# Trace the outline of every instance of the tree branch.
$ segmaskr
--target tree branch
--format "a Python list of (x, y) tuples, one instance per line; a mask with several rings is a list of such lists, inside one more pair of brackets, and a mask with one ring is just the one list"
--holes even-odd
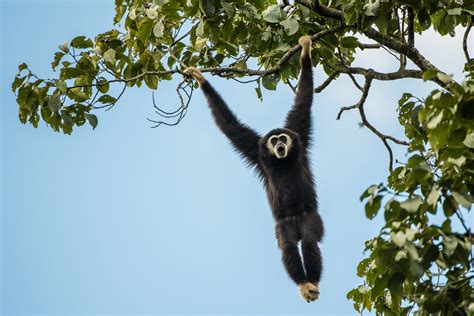
[(328, 76), (327, 78), (322, 84), (314, 89), (314, 93), (321, 93), (339, 74), (339, 72), (335, 72)]
[(369, 43), (371, 44), (361, 43), (359, 41), (358, 46), (361, 50), (368, 49), (377, 49), (382, 47), (382, 45), (377, 43)]
[(389, 48), (399, 53), (407, 56), (411, 60), (423, 71), (431, 69), (437, 70), (438, 72), (442, 72), (424, 57), (417, 49), (399, 41), (384, 35), (380, 33), (373, 28), (370, 28), (363, 32), (368, 37)]
[(392, 171), (393, 169), (393, 152), (389, 144), (388, 145), (388, 140), (400, 145), (408, 146), (410, 144), (408, 142), (399, 140), (392, 136), (383, 134), (372, 125), (367, 119), (365, 112), (364, 106), (372, 83), (373, 77), (369, 72), (365, 77), (365, 83), (363, 88), (361, 97), (357, 104), (350, 106), (341, 108), (338, 114), (337, 119), (339, 120), (343, 112), (349, 110), (358, 109), (362, 121), (362, 125), (366, 126), (372, 132), (381, 139), (389, 154), (389, 170)]
[(410, 46), (414, 46), (415, 42), (414, 35), (414, 21), (415, 15), (412, 7), (408, 6), (407, 5), (407, 10), (408, 14), (407, 19), (408, 26), (407, 30), (408, 34), (408, 43)]
[(471, 15), (471, 23), (470, 23), (465, 31), (463, 38), (463, 49), (466, 59), (467, 62), (469, 63), (471, 60), (468, 49), (468, 39), (470, 31), (473, 25), (473, 18)]
[(375, 70), (358, 67), (345, 67), (340, 69), (341, 72), (346, 73), (350, 73), (358, 75), (368, 76), (370, 74), (374, 79), (384, 81), (396, 80), (400, 79), (409, 78), (421, 79), (424, 72), (417, 70), (405, 69), (399, 70), (395, 72), (385, 73), (375, 71)]
[(295, 2), (300, 4), (308, 8), (325, 17), (329, 17), (338, 20), (342, 21), (344, 19), (344, 15), (342, 11), (321, 5), (317, 0), (313, 1), (303, 0), (296, 0)]

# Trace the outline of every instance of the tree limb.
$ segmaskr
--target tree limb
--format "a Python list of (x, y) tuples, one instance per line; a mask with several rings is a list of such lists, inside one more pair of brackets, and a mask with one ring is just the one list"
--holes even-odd
[(463, 49), (466, 59), (467, 62), (469, 63), (471, 60), (468, 49), (468, 39), (470, 31), (473, 25), (473, 19), (471, 15), (471, 23), (470, 23), (465, 31), (463, 38)]
[(321, 93), (339, 74), (339, 72), (335, 72), (328, 76), (328, 77), (322, 84), (314, 89), (314, 93)]
[(388, 143), (388, 139), (397, 144), (408, 146), (408, 142), (399, 140), (392, 136), (383, 134), (378, 130), (368, 121), (366, 116), (364, 107), (371, 85), (373, 77), (370, 73), (365, 76), (365, 83), (363, 88), (361, 97), (357, 104), (350, 106), (341, 108), (338, 114), (337, 119), (339, 120), (343, 112), (349, 110), (358, 109), (362, 121), (362, 125), (366, 126), (372, 132), (381, 139), (389, 154), (389, 170), (392, 171), (393, 169), (393, 151)]
[(409, 78), (422, 79), (423, 72), (418, 70), (406, 69), (399, 70), (395, 72), (386, 73), (378, 72), (374, 70), (370, 69), (366, 69), (361, 67), (344, 67), (339, 70), (343, 73), (350, 73), (358, 75), (368, 76), (369, 72), (373, 79), (384, 81), (396, 80), (400, 79)]
[(407, 30), (408, 34), (408, 43), (410, 46), (414, 46), (415, 42), (414, 33), (414, 21), (415, 15), (412, 7), (408, 6), (407, 5), (407, 10), (408, 14), (407, 19), (408, 26)]

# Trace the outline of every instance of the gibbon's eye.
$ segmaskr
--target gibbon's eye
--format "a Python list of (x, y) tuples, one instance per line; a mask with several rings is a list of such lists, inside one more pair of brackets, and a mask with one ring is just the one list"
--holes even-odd
[(273, 136), (270, 140), (270, 141), (272, 145), (276, 145), (276, 144), (278, 140), (279, 139), (275, 136)]
[(282, 142), (285, 143), (287, 143), (288, 140), (287, 137), (288, 136), (282, 135), (281, 136), (280, 135), (278, 139)]

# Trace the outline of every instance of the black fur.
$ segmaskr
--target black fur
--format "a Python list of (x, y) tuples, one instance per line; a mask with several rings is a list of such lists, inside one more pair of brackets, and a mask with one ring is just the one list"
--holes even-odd
[[(314, 181), (309, 167), (308, 148), (311, 142), (311, 108), (313, 97), (313, 83), (311, 58), (308, 54), (300, 58), (302, 67), (295, 102), (287, 116), (285, 127), (273, 130), (263, 137), (247, 126), (239, 121), (220, 96), (207, 81), (203, 82), (201, 87), (207, 99), (217, 125), (249, 165), (255, 168), (259, 176), (263, 181), (276, 224), (276, 236), (285, 268), (292, 280), (297, 284), (309, 282), (316, 284), (320, 281), (322, 266), (321, 254), (317, 243), (322, 240), (324, 231), (322, 221), (317, 211), (318, 207)], [(279, 159), (270, 153), (266, 146), (269, 137), (284, 132), (293, 138), (293, 144), (286, 158)], [(298, 244), (301, 240), (302, 260), (299, 252)]]

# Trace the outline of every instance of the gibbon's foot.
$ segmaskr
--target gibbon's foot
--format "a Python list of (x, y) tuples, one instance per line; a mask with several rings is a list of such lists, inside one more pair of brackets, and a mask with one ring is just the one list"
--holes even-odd
[(306, 300), (309, 304), (309, 302), (317, 300), (319, 297), (319, 284), (314, 285), (313, 283), (307, 282), (299, 285), (300, 291), (300, 293), (304, 300)]
[(202, 85), (206, 80), (200, 71), (200, 70), (194, 67), (190, 67), (186, 69), (185, 68), (184, 72), (189, 74), (191, 75), (198, 81), (199, 85)]
[(310, 54), (311, 47), (312, 43), (311, 37), (306, 35), (299, 38), (299, 43), (302, 47), (302, 51), (301, 56), (305, 56), (309, 54)]

